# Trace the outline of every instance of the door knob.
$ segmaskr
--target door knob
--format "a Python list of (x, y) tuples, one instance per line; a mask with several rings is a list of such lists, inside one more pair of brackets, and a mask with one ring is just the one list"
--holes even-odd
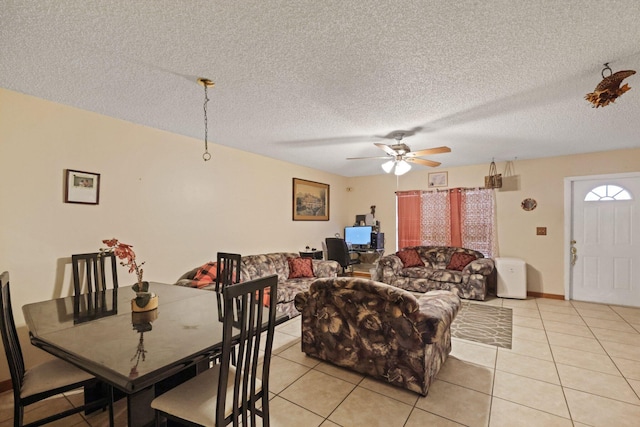
[(577, 249), (574, 244), (578, 243), (574, 240), (571, 240), (571, 246), (570, 250), (571, 256), (571, 266), (574, 266), (576, 262), (577, 258)]

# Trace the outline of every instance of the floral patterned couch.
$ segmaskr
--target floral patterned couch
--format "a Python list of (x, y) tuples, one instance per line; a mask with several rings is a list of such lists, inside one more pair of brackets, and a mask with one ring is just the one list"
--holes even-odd
[(308, 291), (295, 296), (295, 306), (302, 314), (302, 349), (306, 354), (387, 382), (427, 396), (429, 387), (451, 350), (451, 339), (450, 326), (461, 305), (459, 297), (449, 291), (431, 291), (417, 298), (411, 293), (395, 287), (363, 278), (341, 277), (314, 280)]
[[(438, 289), (447, 290), (455, 293), (461, 298), (477, 300), (484, 300), (489, 290), (495, 289), (496, 275), (494, 261), (488, 258), (484, 258), (483, 254), (474, 250), (457, 247), (427, 246), (417, 246), (405, 248), (399, 252), (381, 257), (377, 262), (376, 271), (376, 280), (407, 290), (417, 292), (425, 292)], [(411, 259), (405, 255), (412, 250), (418, 253), (419, 260)], [(401, 258), (405, 258), (405, 263)]]
[[(289, 278), (291, 274), (288, 260), (298, 258), (300, 254), (284, 252), (242, 256), (241, 263), (241, 281), (248, 281), (274, 274), (278, 274), (277, 302), (279, 306), (278, 311), (293, 317), (300, 315), (294, 305), (294, 298), (297, 293), (308, 290), (311, 283), (317, 278), (336, 277), (341, 268), (336, 261), (312, 260), (312, 277)], [(194, 278), (201, 267), (196, 267), (181, 276), (176, 283), (176, 285), (196, 287)], [(215, 290), (215, 282), (200, 288), (210, 290)]]

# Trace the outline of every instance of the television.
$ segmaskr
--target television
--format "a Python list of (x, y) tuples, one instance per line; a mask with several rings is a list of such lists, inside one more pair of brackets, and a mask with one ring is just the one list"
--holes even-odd
[(352, 226), (348, 227), (345, 227), (344, 238), (347, 244), (357, 246), (359, 247), (364, 246), (370, 246), (371, 240), (372, 226)]

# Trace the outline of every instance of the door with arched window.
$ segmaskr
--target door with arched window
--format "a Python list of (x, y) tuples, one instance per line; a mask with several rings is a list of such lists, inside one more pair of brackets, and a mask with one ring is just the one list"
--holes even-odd
[(570, 258), (571, 272), (570, 299), (616, 304), (640, 306), (640, 177), (607, 177), (596, 179), (577, 180), (573, 182), (572, 195), (571, 254)]

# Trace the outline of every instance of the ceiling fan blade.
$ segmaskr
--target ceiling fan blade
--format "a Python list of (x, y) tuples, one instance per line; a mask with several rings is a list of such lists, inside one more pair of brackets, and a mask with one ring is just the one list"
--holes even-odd
[(347, 160), (352, 160), (369, 159), (390, 159), (390, 157), (388, 156), (379, 156), (377, 157), (361, 157), (347, 158)]
[(378, 143), (374, 143), (374, 145), (375, 145), (383, 150), (388, 154), (392, 156), (397, 156), (398, 154), (397, 152), (387, 145), (386, 144)]
[(436, 154), (451, 152), (451, 148), (444, 146), (440, 147), (437, 147), (433, 148), (414, 151), (407, 153), (404, 155), (411, 157), (417, 157), (429, 155)]
[(409, 157), (404, 159), (408, 162), (419, 164), (425, 166), (436, 167), (440, 165), (442, 163), (429, 160)]

